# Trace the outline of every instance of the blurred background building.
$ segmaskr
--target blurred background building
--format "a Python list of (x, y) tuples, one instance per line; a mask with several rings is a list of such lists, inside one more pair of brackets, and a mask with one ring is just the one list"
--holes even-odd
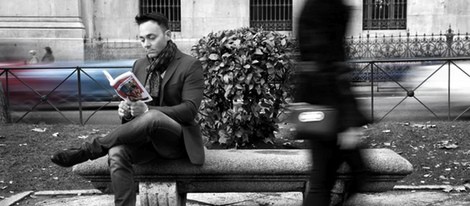
[[(37, 50), (39, 57), (44, 56), (44, 46), (51, 47), (57, 60), (133, 59), (141, 56), (143, 52), (137, 39), (137, 26), (133, 20), (136, 14), (159, 10), (170, 18), (174, 41), (183, 51), (188, 52), (193, 44), (199, 39), (211, 32), (242, 27), (262, 27), (267, 30), (276, 30), (294, 37), (297, 17), (305, 0), (101, 0), (97, 1), (81, 0), (46, 0), (22, 1), (0, 0), (0, 60), (19, 60), (27, 58), (29, 49)], [(470, 31), (470, 6), (466, 0), (344, 0), (351, 6), (352, 14), (349, 36), (379, 35), (403, 35), (407, 33), (432, 34), (446, 33), (450, 25), (455, 32), (464, 33)]]

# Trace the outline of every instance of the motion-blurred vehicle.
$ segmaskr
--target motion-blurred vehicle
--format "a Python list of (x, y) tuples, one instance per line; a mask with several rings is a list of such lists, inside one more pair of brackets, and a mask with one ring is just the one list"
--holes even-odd
[(94, 105), (100, 102), (120, 101), (101, 70), (105, 69), (114, 77), (127, 71), (130, 71), (135, 60), (115, 60), (117, 61), (95, 62), (57, 62), (50, 64), (20, 65), (16, 64), (0, 64), (0, 78), (5, 94), (8, 98), (11, 109), (27, 109), (36, 108), (53, 109), (53, 107), (72, 108), (77, 109), (79, 100), (84, 104), (81, 106)]
[(459, 61), (457, 62), (441, 62), (418, 66), (414, 66), (409, 69), (403, 77), (396, 82), (392, 81), (385, 82), (378, 85), (376, 95), (389, 97), (392, 96), (401, 99), (401, 97), (410, 97), (404, 103), (409, 104), (414, 103), (427, 107), (434, 112), (439, 111), (449, 110), (453, 111), (455, 115), (466, 110), (470, 105), (470, 61)]

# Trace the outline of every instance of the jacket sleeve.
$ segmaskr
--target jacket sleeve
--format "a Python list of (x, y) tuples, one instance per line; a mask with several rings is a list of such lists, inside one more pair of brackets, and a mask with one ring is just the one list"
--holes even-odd
[(181, 103), (176, 105), (170, 106), (150, 106), (149, 110), (150, 109), (155, 109), (160, 111), (164, 113), (173, 119), (182, 124), (187, 125), (194, 124), (194, 120), (196, 117), (203, 97), (204, 83), (202, 67), (200, 61), (194, 60), (187, 71), (183, 75), (183, 87), (181, 93), (182, 98)]

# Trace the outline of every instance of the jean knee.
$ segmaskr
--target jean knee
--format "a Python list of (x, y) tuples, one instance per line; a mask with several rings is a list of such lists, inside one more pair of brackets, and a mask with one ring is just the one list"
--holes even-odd
[(115, 146), (109, 149), (108, 154), (108, 163), (110, 167), (116, 166), (119, 165), (130, 165), (131, 163), (131, 159), (127, 148), (123, 145), (118, 145), (120, 146)]

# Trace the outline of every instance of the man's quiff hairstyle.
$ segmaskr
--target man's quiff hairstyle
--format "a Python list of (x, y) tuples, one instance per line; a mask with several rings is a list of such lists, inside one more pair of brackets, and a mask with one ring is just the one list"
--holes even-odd
[(164, 31), (169, 30), (169, 25), (168, 20), (163, 14), (156, 12), (152, 13), (149, 13), (141, 15), (137, 15), (135, 18), (136, 23), (139, 25), (141, 25), (141, 24), (151, 20), (156, 22)]

